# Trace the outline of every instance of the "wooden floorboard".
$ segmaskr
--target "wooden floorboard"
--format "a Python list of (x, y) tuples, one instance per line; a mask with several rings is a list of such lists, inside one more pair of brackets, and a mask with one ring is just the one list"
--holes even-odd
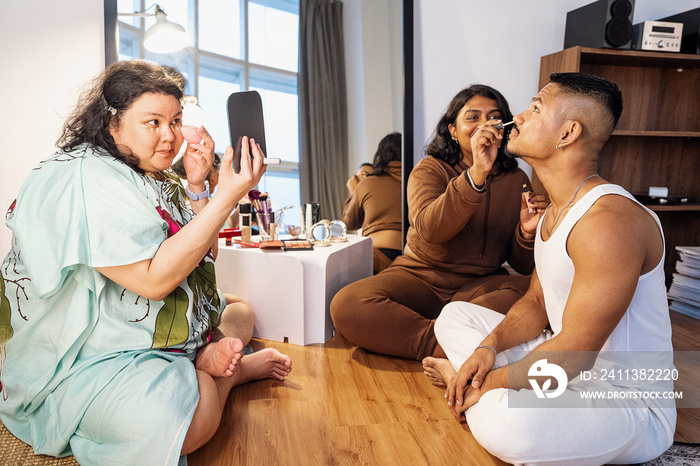
[(412, 465), (416, 464), (455, 465), (505, 465), (477, 444), (464, 424), (459, 424), (449, 413), (444, 400), (444, 390), (433, 386), (423, 374), (420, 362), (371, 354), (351, 345), (340, 337), (335, 337), (323, 346), (301, 346), (269, 341), (253, 341), (256, 350), (264, 346), (276, 348), (293, 358), (293, 371), (284, 382), (269, 380), (259, 381), (238, 387), (229, 396), (221, 426), (212, 441), (187, 457), (189, 466), (232, 465)]
[[(431, 385), (418, 362), (372, 354), (350, 344), (341, 337), (334, 337), (324, 345), (301, 346), (264, 340), (254, 340), (252, 344), (255, 350), (273, 346), (293, 358), (293, 370), (285, 382), (267, 380), (254, 382), (235, 388), (229, 397), (221, 425), (213, 439), (204, 447), (188, 456), (189, 466), (266, 465), (416, 465), (506, 465), (485, 451), (474, 439), (465, 424), (458, 423), (449, 413), (443, 397), (444, 391)], [(681, 351), (700, 351), (700, 321), (672, 312), (675, 349)], [(676, 441), (700, 444), (700, 409), (679, 409)], [(675, 390), (698, 390), (697, 379), (679, 379)]]
[[(700, 320), (688, 316), (671, 310), (671, 317), (673, 332), (673, 346), (675, 351), (700, 351)], [(675, 437), (675, 441), (686, 443), (700, 443), (700, 408), (679, 408)], [(677, 367), (680, 376), (674, 387), (675, 392), (696, 393), (700, 390), (700, 368), (696, 365), (692, 367)], [(694, 362), (698, 364), (698, 357), (693, 357)]]

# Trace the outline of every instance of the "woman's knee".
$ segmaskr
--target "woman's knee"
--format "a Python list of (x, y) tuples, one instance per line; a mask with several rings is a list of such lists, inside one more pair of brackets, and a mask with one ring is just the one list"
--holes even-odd
[(342, 334), (356, 321), (353, 310), (356, 310), (361, 294), (362, 290), (357, 287), (357, 281), (342, 288), (333, 298), (331, 302), (330, 309), (331, 318), (337, 330)]
[(242, 299), (235, 297), (237, 299), (230, 301), (227, 294), (227, 304), (221, 316), (220, 322), (217, 327), (222, 332), (224, 336), (230, 336), (238, 338), (242, 340), (244, 345), (248, 343), (252, 337), (255, 324), (255, 314), (252, 308), (248, 302)]
[(373, 277), (369, 277), (346, 286), (335, 295), (331, 303), (330, 310), (331, 317), (338, 332), (355, 343), (366, 333), (368, 328), (374, 325), (373, 319), (380, 317), (377, 311), (379, 303), (385, 303), (387, 299), (373, 284)]

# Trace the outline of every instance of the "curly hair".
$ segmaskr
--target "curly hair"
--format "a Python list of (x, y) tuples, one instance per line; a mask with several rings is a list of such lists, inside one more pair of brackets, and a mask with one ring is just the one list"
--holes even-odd
[[(425, 149), (425, 154), (443, 160), (454, 167), (462, 158), (461, 148), (452, 139), (449, 129), (449, 125), (454, 125), (460, 112), (469, 100), (476, 96), (480, 96), (494, 100), (501, 113), (504, 122), (511, 121), (513, 117), (506, 99), (501, 93), (489, 86), (478, 84), (474, 84), (462, 90), (454, 96), (447, 109), (439, 121), (432, 139)], [(501, 171), (507, 172), (516, 169), (518, 165), (517, 160), (506, 155), (505, 150), (508, 139), (508, 132), (506, 131), (500, 146), (495, 163)]]
[(81, 144), (88, 143), (100, 147), (117, 159), (122, 161), (136, 171), (142, 173), (138, 167), (139, 159), (122, 146), (118, 147), (109, 131), (111, 126), (120, 126), (120, 115), (131, 107), (136, 100), (144, 94), (149, 93), (171, 95), (179, 101), (183, 98), (183, 89), (184, 79), (181, 74), (171, 67), (164, 67), (146, 60), (129, 60), (115, 63), (107, 68), (89, 84), (80, 97), (78, 103), (64, 125), (62, 133), (56, 145), (65, 152), (69, 152)]

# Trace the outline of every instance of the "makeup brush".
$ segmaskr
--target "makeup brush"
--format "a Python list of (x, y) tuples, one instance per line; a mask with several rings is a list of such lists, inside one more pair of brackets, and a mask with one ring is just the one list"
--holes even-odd
[(512, 121), (505, 123), (501, 122), (495, 125), (493, 125), (494, 128), (500, 130), (507, 126), (508, 126), (514, 123), (514, 121)]

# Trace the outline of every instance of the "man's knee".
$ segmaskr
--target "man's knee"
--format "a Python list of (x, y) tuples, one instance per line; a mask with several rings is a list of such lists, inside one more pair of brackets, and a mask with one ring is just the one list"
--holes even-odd
[(476, 325), (471, 315), (470, 307), (475, 307), (473, 304), (460, 301), (453, 301), (444, 306), (436, 320), (434, 326), (434, 331), (438, 341), (442, 338), (448, 338), (448, 332), (452, 331), (456, 327), (464, 327), (475, 328)]
[(479, 402), (467, 412), (467, 420), (471, 432), (479, 444), (492, 454), (505, 461), (516, 463), (520, 463), (531, 457), (536, 444), (532, 436), (536, 429), (537, 424), (532, 415), (537, 414), (537, 410), (521, 409), (508, 409), (508, 389), (497, 389), (490, 391), (483, 395)]

